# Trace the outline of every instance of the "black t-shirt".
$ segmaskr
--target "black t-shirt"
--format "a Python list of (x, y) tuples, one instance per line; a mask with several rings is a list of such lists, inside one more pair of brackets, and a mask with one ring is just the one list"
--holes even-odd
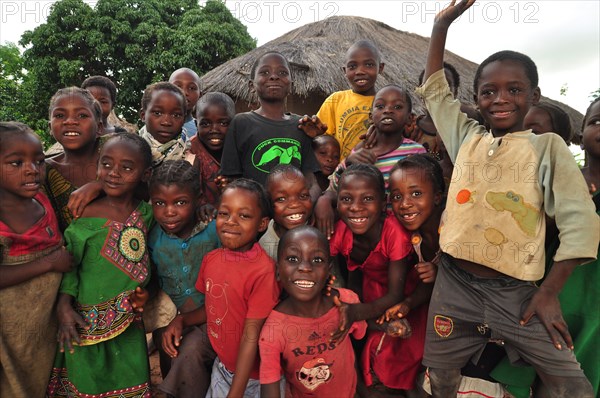
[(303, 171), (314, 173), (320, 169), (311, 146), (311, 138), (298, 128), (300, 116), (292, 114), (289, 120), (277, 121), (265, 118), (253, 112), (247, 112), (236, 115), (230, 125), (226, 135), (221, 162), (221, 174), (225, 176), (241, 176), (252, 179), (264, 185), (267, 177), (271, 170), (279, 164), (291, 164)]

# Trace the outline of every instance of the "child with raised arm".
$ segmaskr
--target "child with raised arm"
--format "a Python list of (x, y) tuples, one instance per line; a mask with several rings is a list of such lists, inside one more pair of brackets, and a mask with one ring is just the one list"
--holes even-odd
[(40, 190), (45, 171), (44, 154), (40, 140), (28, 126), (17, 122), (0, 122), (0, 216), (0, 319), (2, 323), (0, 330), (0, 396), (5, 397), (43, 397), (50, 374), (56, 349), (56, 321), (54, 315), (54, 306), (62, 274), (70, 270), (72, 265), (72, 257), (62, 245), (62, 238), (56, 217), (48, 199)]
[[(219, 247), (219, 243), (214, 222), (206, 223), (201, 221), (197, 211), (201, 194), (199, 172), (185, 160), (166, 161), (153, 172), (149, 187), (150, 201), (157, 224), (149, 234), (148, 245), (152, 262), (155, 267), (160, 287), (168, 295), (175, 305), (179, 313), (186, 313), (198, 308), (204, 303), (204, 295), (196, 290), (195, 285), (199, 273), (202, 260), (207, 253)], [(210, 383), (210, 371), (215, 355), (208, 339), (206, 325), (190, 327), (184, 331), (185, 338), (180, 347), (180, 356), (172, 358), (165, 353), (160, 344), (165, 327), (153, 331), (153, 339), (157, 342), (163, 379), (159, 389), (168, 394), (181, 398), (204, 396)]]
[(184, 133), (186, 142), (187, 141), (197, 134), (197, 123), (194, 117), (194, 112), (196, 104), (202, 94), (200, 87), (200, 78), (196, 72), (189, 68), (180, 68), (173, 72), (169, 78), (169, 83), (171, 83), (182, 89), (185, 95), (186, 103), (186, 112), (184, 122), (182, 129)]
[(149, 295), (144, 288), (150, 277), (150, 263), (146, 242), (146, 236), (154, 222), (150, 205), (135, 198), (134, 192), (140, 183), (147, 181), (151, 173), (151, 152), (147, 143), (138, 135), (127, 133), (119, 133), (107, 140), (100, 153), (97, 174), (105, 195), (87, 205), (81, 217), (73, 221), (64, 233), (67, 247), (72, 254), (76, 268), (63, 276), (57, 306), (59, 326), (58, 337), (59, 347), (47, 392), (48, 397), (81, 396), (91, 397), (120, 396), (150, 397), (150, 378), (145, 335), (140, 313)]
[(354, 43), (347, 51), (342, 69), (352, 89), (333, 93), (325, 100), (316, 116), (328, 127), (326, 133), (335, 137), (341, 145), (341, 158), (345, 159), (360, 141), (360, 136), (366, 134), (369, 124), (369, 116), (373, 100), (376, 92), (375, 85), (378, 75), (383, 72), (384, 67), (379, 50), (375, 44), (368, 40), (361, 40)]
[[(332, 266), (327, 239), (315, 228), (308, 226), (300, 226), (286, 232), (281, 238), (278, 250), (277, 261), (278, 274), (283, 288), (287, 293), (287, 297), (276, 306), (267, 319), (261, 332), (259, 345), (261, 361), (260, 369), (261, 397), (265, 398), (282, 397), (280, 390), (280, 381), (282, 372), (286, 380), (286, 385), (292, 397), (308, 397), (312, 396), (349, 398), (354, 397), (357, 381), (353, 348), (349, 337), (345, 336), (343, 340), (334, 342), (330, 340), (330, 334), (338, 328), (340, 315), (333, 301), (337, 299), (350, 304), (359, 302), (357, 294), (347, 289), (336, 289), (332, 294), (336, 297), (323, 295), (322, 291), (327, 285)], [(363, 320), (353, 324), (349, 331), (354, 338), (361, 339), (366, 333), (366, 324)], [(290, 330), (294, 330), (294, 337), (290, 335)]]
[[(443, 58), (446, 35), (450, 24), (473, 4), (474, 0), (464, 0), (458, 4), (454, 1), (436, 17), (432, 34), (423, 85), (416, 91), (422, 96), (450, 156), (455, 163), (455, 171), (449, 189), (445, 220), (440, 237), (440, 246), (443, 253), (430, 305), (424, 364), (429, 367), (433, 397), (455, 397), (460, 379), (460, 369), (472, 357), (478, 354), (490, 338), (503, 341), (510, 357), (522, 359), (532, 365), (553, 396), (592, 397), (593, 391), (572, 351), (573, 343), (560, 309), (558, 295), (573, 269), (596, 258), (600, 227), (584, 181), (570, 152), (562, 139), (554, 134), (535, 135), (523, 129), (523, 120), (531, 105), (539, 101), (540, 93), (536, 66), (526, 55), (508, 51), (499, 52), (484, 60), (476, 72), (474, 89), (479, 110), (490, 127), (490, 132), (460, 111), (460, 103), (453, 99), (443, 73)], [(555, 219), (561, 239), (552, 268), (538, 288), (534, 283), (544, 275), (545, 214)]]
[(270, 256), (273, 260), (277, 260), (277, 249), (281, 236), (287, 231), (306, 224), (312, 220), (312, 216), (313, 204), (311, 200), (308, 181), (300, 170), (291, 165), (278, 165), (272, 171), (267, 178), (266, 189), (270, 202), (273, 217), (264, 235), (260, 238), (259, 242), (263, 248)]
[(205, 303), (198, 309), (176, 316), (163, 335), (163, 349), (173, 357), (178, 357), (183, 328), (207, 323), (210, 341), (217, 355), (212, 369), (211, 382), (207, 397), (258, 397), (260, 393), (258, 354), (258, 337), (265, 320), (278, 300), (279, 288), (276, 283), (274, 262), (257, 242), (258, 234), (267, 228), (270, 209), (264, 187), (255, 181), (246, 179), (239, 179), (230, 183), (224, 188), (218, 208), (216, 220), (217, 233), (221, 242), (222, 248), (214, 250), (204, 257), (196, 285), (197, 290), (205, 295)]
[(303, 171), (314, 189), (311, 196), (316, 199), (320, 193), (313, 174), (320, 170), (311, 147), (311, 137), (322, 133), (313, 119), (289, 113), (285, 111), (285, 100), (291, 89), (292, 78), (288, 61), (280, 52), (267, 52), (258, 58), (253, 65), (249, 83), (250, 89), (256, 93), (260, 106), (256, 111), (237, 114), (233, 120), (226, 135), (221, 165), (221, 175), (230, 180), (241, 177), (253, 179), (264, 186), (268, 174), (278, 164), (291, 164)]

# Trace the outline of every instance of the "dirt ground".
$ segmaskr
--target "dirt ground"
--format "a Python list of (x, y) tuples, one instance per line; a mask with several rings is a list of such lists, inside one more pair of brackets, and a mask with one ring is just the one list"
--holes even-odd
[(166, 394), (162, 393), (163, 392), (158, 391), (157, 386), (162, 382), (162, 378), (160, 370), (158, 351), (154, 350), (154, 352), (149, 356), (150, 365), (151, 383), (152, 393), (154, 398), (167, 398)]

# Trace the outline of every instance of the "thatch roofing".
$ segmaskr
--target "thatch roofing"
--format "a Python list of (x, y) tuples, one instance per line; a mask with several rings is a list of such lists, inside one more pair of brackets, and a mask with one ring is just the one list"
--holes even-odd
[[(256, 99), (248, 88), (250, 69), (255, 60), (267, 51), (278, 51), (285, 55), (290, 63), (294, 82), (293, 94), (299, 97), (307, 98), (316, 96), (325, 97), (336, 91), (348, 89), (349, 85), (341, 69), (346, 51), (356, 40), (368, 39), (374, 42), (380, 50), (385, 66), (383, 73), (378, 77), (377, 88), (392, 83), (398, 84), (411, 90), (417, 86), (419, 74), (424, 67), (429, 42), (429, 38), (397, 30), (381, 22), (361, 17), (347, 16), (335, 16), (324, 20), (305, 25), (287, 33), (241, 56), (231, 60), (205, 74), (201, 79), (203, 91), (218, 91), (226, 93), (238, 101), (255, 103)], [(473, 98), (472, 83), (477, 65), (447, 50), (445, 60), (455, 66), (461, 76), (461, 86), (459, 90), (459, 98), (464, 102), (471, 103)], [(566, 111), (572, 119), (575, 131), (579, 131), (583, 116), (574, 109), (557, 101), (548, 100)], [(416, 112), (421, 111), (421, 102), (415, 101)]]

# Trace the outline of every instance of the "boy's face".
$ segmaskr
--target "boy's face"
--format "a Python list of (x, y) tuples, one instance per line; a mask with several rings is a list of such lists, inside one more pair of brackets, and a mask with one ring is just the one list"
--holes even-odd
[(591, 108), (588, 116), (585, 121), (585, 125), (582, 134), (582, 145), (590, 157), (596, 158), (600, 158), (600, 101), (597, 101)]
[(141, 113), (147, 130), (159, 143), (164, 144), (178, 137), (181, 133), (183, 125), (185, 120), (183, 112), (183, 104), (181, 96), (166, 90), (158, 90), (152, 93), (152, 97), (147, 109)]
[(357, 48), (348, 54), (345, 66), (342, 68), (354, 92), (365, 95), (374, 95), (375, 91), (374, 87), (378, 74), (383, 71), (384, 65), (378, 61), (375, 54), (368, 48), (367, 47)]
[(106, 120), (114, 106), (112, 102), (109, 90), (105, 87), (99, 86), (89, 86), (86, 90), (90, 92), (95, 99), (100, 103), (102, 111), (102, 116), (103, 120)]
[(380, 219), (382, 212), (386, 205), (384, 196), (382, 197), (376, 182), (369, 178), (362, 175), (352, 174), (342, 177), (339, 188), (337, 206), (340, 217), (354, 235), (363, 235), (373, 231)]
[(258, 233), (265, 231), (268, 225), (269, 218), (262, 215), (256, 194), (245, 189), (235, 188), (224, 190), (217, 212), (216, 225), (217, 233), (220, 239), (222, 246), (230, 250), (243, 252), (249, 250), (257, 240)]
[(340, 161), (340, 148), (338, 143), (329, 140), (326, 141), (315, 149), (315, 156), (320, 166), (321, 171), (325, 176), (329, 176), (334, 172)]
[(406, 125), (410, 120), (411, 114), (409, 105), (406, 99), (406, 95), (399, 89), (393, 86), (389, 86), (379, 91), (376, 95), (373, 104), (371, 115), (372, 120), (378, 131), (384, 134), (389, 133), (395, 133), (400, 134)]
[(253, 79), (250, 83), (251, 89), (253, 89), (261, 100), (272, 101), (282, 101), (289, 94), (291, 83), (291, 78), (288, 64), (284, 58), (278, 54), (268, 54), (262, 58), (257, 66)]
[(303, 175), (296, 173), (278, 172), (269, 185), (269, 194), (273, 207), (273, 214), (274, 222), (284, 229), (289, 230), (301, 225), (305, 225), (312, 214), (313, 206), (306, 180)]
[(223, 107), (218, 105), (206, 105), (197, 121), (198, 125), (198, 137), (199, 139), (209, 151), (216, 152), (221, 151), (223, 147), (225, 138), (231, 119)]
[(88, 103), (79, 95), (65, 95), (56, 99), (53, 107), (51, 111), (49, 124), (52, 135), (66, 150), (78, 150), (94, 142), (98, 132), (102, 126), (102, 122), (96, 119)]
[(200, 91), (199, 82), (196, 75), (191, 73), (187, 71), (180, 71), (174, 75), (170, 78), (169, 82), (181, 88), (185, 94), (187, 105), (186, 109), (188, 114), (191, 114), (196, 103), (200, 97), (201, 93)]
[(324, 242), (313, 232), (305, 230), (295, 234), (287, 239), (285, 246), (278, 257), (278, 267), (279, 277), (283, 287), (290, 297), (297, 301), (304, 302), (321, 299), (323, 289), (327, 282), (331, 265), (328, 245)]
[(154, 217), (163, 230), (169, 234), (177, 236), (182, 239), (188, 238), (196, 224), (196, 210), (197, 198), (191, 187), (186, 187), (175, 184), (168, 185), (157, 183), (152, 186), (150, 192), (150, 202), (152, 205)]
[(523, 121), (532, 104), (536, 104), (541, 96), (539, 88), (532, 88), (531, 83), (526, 74), (524, 67), (520, 62), (512, 60), (503, 60), (490, 63), (483, 68), (478, 84), (477, 101), (481, 115), (489, 124), (495, 136), (502, 136), (506, 134), (523, 130)]

